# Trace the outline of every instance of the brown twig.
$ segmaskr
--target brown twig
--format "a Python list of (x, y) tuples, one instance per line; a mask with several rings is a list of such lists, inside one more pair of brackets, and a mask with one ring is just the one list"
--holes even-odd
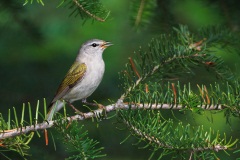
[(206, 38), (203, 39), (195, 43), (191, 44), (190, 44), (189, 48), (192, 49), (194, 49), (198, 51), (201, 51), (201, 48), (204, 41), (206, 41)]
[(48, 134), (47, 129), (44, 129), (45, 142), (45, 143), (47, 146), (49, 141), (48, 140)]
[(211, 102), (210, 99), (208, 95), (208, 92), (206, 86), (204, 84), (204, 90), (206, 94), (207, 105), (208, 104), (212, 103)]
[(174, 102), (176, 105), (177, 101), (177, 95), (175, 85), (174, 83), (170, 84), (172, 85), (172, 88), (174, 96)]
[(203, 100), (205, 104), (206, 102), (206, 101), (204, 97), (204, 92), (202, 88), (201, 90), (201, 88), (197, 83), (197, 86), (201, 95), (201, 96)]
[(149, 88), (147, 82), (145, 85), (145, 92), (148, 93), (149, 92)]
[(140, 80), (140, 75), (137, 70), (133, 61), (131, 57), (129, 59), (132, 69), (138, 77)]
[(84, 8), (77, 0), (73, 0), (74, 3), (84, 12), (91, 17), (101, 22), (105, 22), (106, 17), (105, 19), (103, 19), (93, 14), (89, 11)]

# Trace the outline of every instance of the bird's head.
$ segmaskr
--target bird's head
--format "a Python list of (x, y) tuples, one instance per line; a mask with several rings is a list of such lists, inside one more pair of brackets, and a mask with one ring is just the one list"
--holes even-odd
[(90, 40), (86, 42), (81, 46), (80, 50), (80, 54), (82, 53), (90, 55), (94, 55), (92, 56), (100, 54), (102, 55), (103, 52), (107, 47), (112, 45), (111, 43), (103, 40), (95, 39), (91, 39), (93, 40)]

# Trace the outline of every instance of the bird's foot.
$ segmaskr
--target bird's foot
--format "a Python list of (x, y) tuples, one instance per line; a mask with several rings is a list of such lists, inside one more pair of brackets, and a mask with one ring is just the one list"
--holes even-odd
[(101, 115), (98, 116), (102, 118), (104, 119), (108, 118), (107, 117), (106, 107), (104, 105), (100, 104), (96, 104), (99, 110), (102, 110)]
[(105, 106), (101, 104), (97, 104), (98, 108), (106, 111), (106, 107)]
[(82, 103), (85, 103), (83, 104), (94, 106), (99, 108), (97, 109), (101, 109), (102, 111), (102, 115), (96, 115), (96, 117), (102, 117), (106, 118), (107, 117), (106, 108), (104, 105), (97, 103), (93, 103), (87, 102), (87, 100), (86, 99), (82, 99)]

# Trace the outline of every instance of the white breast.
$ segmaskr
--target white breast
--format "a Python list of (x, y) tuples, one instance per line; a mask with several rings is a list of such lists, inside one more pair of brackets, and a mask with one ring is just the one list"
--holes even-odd
[(99, 85), (103, 77), (103, 76), (105, 69), (105, 65), (103, 59), (101, 59), (95, 58), (90, 61), (86, 61), (84, 62), (87, 66), (87, 70), (82, 80), (78, 83), (71, 89), (69, 93), (64, 96), (63, 99), (68, 100), (71, 102), (89, 97), (96, 89)]

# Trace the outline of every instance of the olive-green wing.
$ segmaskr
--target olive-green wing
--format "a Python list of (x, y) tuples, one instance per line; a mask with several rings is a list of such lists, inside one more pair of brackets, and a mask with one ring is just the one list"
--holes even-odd
[(52, 103), (60, 99), (69, 92), (71, 88), (75, 86), (76, 83), (82, 80), (86, 72), (87, 68), (86, 64), (84, 63), (78, 64), (80, 63), (76, 62), (71, 66), (70, 70), (67, 73), (64, 79), (60, 85), (53, 100), (52, 99)]

